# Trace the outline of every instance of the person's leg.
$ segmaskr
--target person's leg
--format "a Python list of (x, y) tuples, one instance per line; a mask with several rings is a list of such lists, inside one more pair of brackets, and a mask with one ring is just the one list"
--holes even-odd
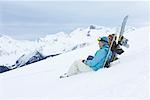
[(76, 61), (70, 66), (70, 67), (67, 73), (68, 76), (74, 75), (79, 73), (84, 72), (93, 71), (89, 66), (85, 64), (80, 60)]
[(113, 62), (115, 57), (116, 57), (116, 52), (113, 51), (112, 54), (110, 61), (111, 62)]

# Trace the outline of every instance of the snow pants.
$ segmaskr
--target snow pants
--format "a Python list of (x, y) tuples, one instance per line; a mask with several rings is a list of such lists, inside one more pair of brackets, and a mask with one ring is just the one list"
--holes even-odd
[(70, 76), (80, 73), (84, 72), (95, 71), (87, 65), (82, 62), (82, 60), (76, 60), (78, 61), (74, 61), (74, 62), (70, 67), (67, 73), (68, 76)]

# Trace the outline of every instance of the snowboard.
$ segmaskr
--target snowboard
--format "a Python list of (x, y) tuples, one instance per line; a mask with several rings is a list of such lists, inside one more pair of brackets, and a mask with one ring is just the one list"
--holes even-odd
[(128, 19), (128, 15), (126, 15), (123, 20), (120, 31), (118, 38), (117, 44), (118, 42), (118, 44), (123, 46), (129, 48), (129, 45), (126, 43), (128, 43), (128, 39), (127, 39), (123, 36), (126, 24)]

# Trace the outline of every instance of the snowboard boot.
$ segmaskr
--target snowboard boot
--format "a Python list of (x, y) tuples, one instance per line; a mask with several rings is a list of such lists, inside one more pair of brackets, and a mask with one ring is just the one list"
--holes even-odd
[(113, 59), (113, 61), (115, 61), (119, 59), (119, 58), (115, 56)]
[(105, 68), (109, 68), (110, 67), (110, 63), (111, 62), (107, 61), (104, 67)]
[(64, 78), (69, 77), (66, 72), (65, 74), (60, 76), (60, 78)]

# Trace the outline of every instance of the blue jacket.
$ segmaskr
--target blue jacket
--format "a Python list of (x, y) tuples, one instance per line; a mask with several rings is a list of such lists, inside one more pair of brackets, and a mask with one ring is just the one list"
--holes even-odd
[[(108, 45), (104, 45), (103, 47), (98, 50), (95, 54), (93, 59), (92, 60), (88, 60), (84, 61), (85, 64), (89, 66), (95, 71), (96, 71), (101, 68), (102, 68), (105, 60), (108, 52), (109, 50), (109, 46)], [(112, 53), (110, 50), (110, 54), (108, 58), (109, 60), (111, 57)]]

